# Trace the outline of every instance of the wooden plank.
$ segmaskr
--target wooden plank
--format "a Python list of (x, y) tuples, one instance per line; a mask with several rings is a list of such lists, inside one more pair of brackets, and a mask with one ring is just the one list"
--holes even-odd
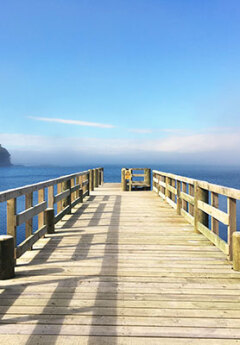
[(188, 222), (193, 225), (194, 225), (194, 217), (189, 214), (188, 212), (183, 209), (181, 211), (181, 215), (183, 215)]
[(48, 228), (44, 225), (43, 227), (38, 230), (33, 234), (30, 236), (18, 246), (16, 250), (16, 254), (17, 258), (18, 258), (24, 254), (27, 250), (31, 249), (34, 244), (37, 241), (46, 233), (47, 229)]
[[(182, 199), (185, 201), (186, 201), (191, 204), (194, 205), (194, 197), (184, 192), (180, 192), (182, 193), (180, 194)], [(186, 204), (184, 210), (186, 211)]]
[(66, 214), (68, 214), (71, 209), (69, 205), (67, 206), (60, 212), (55, 216), (55, 224), (59, 222)]
[[(34, 216), (39, 215), (44, 212), (44, 211), (47, 207), (47, 203), (48, 202), (44, 201), (39, 204), (30, 208), (20, 213), (16, 216), (16, 222), (17, 226), (18, 226), (32, 219)], [(44, 225), (41, 222), (42, 226)]]
[(175, 209), (177, 209), (177, 206), (175, 202), (168, 197), (164, 199), (168, 202), (169, 206), (170, 205)]
[(80, 188), (80, 184), (78, 184), (76, 185), (71, 187), (71, 193), (73, 193), (79, 190)]
[(58, 194), (54, 197), (54, 203), (58, 203), (62, 200), (67, 198), (70, 194), (70, 190), (68, 190), (70, 189), (66, 190)]
[(226, 225), (230, 224), (229, 223), (229, 215), (226, 213), (200, 200), (198, 200), (197, 206), (199, 207), (197, 208), (203, 211), (221, 222)]
[(209, 230), (209, 229), (199, 222), (198, 223), (198, 230), (205, 236), (218, 248), (222, 251), (223, 251), (224, 254), (228, 255), (229, 253), (229, 245), (218, 236), (214, 233)]
[(168, 185), (167, 184), (167, 189), (172, 193), (175, 195), (177, 194), (177, 191), (175, 187)]

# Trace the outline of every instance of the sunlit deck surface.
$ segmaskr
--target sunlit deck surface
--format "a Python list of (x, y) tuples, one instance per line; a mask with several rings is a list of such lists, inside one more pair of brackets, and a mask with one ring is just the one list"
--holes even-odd
[(195, 233), (192, 226), (170, 206), (151, 191), (135, 192), (121, 192), (119, 184), (104, 183), (104, 186), (95, 190), (84, 204), (75, 208), (72, 215), (65, 216), (63, 221), (57, 224), (55, 234), (46, 236), (35, 244), (33, 250), (25, 253), (18, 261), (15, 279), (0, 282), (0, 344), (16, 345), (31, 344), (85, 345), (122, 344), (140, 345), (171, 344), (218, 344), (222, 345), (240, 344), (240, 280), (240, 274), (233, 271), (225, 256), (202, 235)]

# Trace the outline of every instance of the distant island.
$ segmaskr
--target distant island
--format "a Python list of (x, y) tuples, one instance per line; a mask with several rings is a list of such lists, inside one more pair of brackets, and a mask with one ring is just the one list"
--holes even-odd
[(13, 165), (11, 163), (10, 156), (11, 158), (11, 156), (9, 152), (0, 144), (0, 167), (9, 166)]

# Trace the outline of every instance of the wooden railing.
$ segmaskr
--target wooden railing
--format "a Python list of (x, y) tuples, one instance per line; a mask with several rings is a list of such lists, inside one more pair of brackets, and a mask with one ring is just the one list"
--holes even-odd
[[(234, 235), (236, 241), (239, 241), (239, 233), (235, 233), (237, 229), (237, 223), (236, 200), (240, 200), (240, 190), (221, 186), (198, 180), (159, 171), (153, 170), (153, 190), (158, 193), (158, 195), (167, 201), (172, 207), (176, 209), (177, 213), (182, 215), (193, 225), (196, 232), (199, 232), (206, 236), (211, 242), (227, 255), (229, 260), (232, 260), (234, 252), (233, 247)], [(227, 226), (227, 241), (225, 242), (219, 235), (219, 221)], [(219, 196), (221, 195), (227, 198), (227, 213), (219, 209)], [(209, 215), (211, 219), (211, 224), (209, 221)], [(240, 254), (235, 252), (235, 256)]]
[[(82, 203), (85, 197), (89, 195), (89, 192), (103, 183), (103, 168), (96, 168), (46, 181), (6, 191), (0, 193), (0, 203), (7, 202), (7, 233), (13, 239), (14, 255), (15, 259), (19, 257), (32, 247), (34, 243), (46, 233), (52, 233), (54, 230), (54, 224), (61, 220), (65, 214), (71, 214), (71, 209), (79, 203)], [(17, 239), (16, 241), (18, 228), (21, 224), (25, 224), (25, 240), (17, 246)], [(25, 209), (21, 212), (17, 214), (17, 209), (18, 197), (25, 196)], [(38, 215), (38, 229), (33, 232), (33, 218)], [(33, 205), (33, 193), (38, 192), (37, 198), (38, 200), (36, 205)], [(4, 238), (8, 239), (9, 236), (0, 236), (0, 241), (1, 245)], [(0, 266), (4, 259), (0, 257)]]
[[(125, 191), (130, 191), (138, 189), (145, 190), (150, 190), (151, 188), (151, 169), (147, 168), (123, 168), (121, 171), (121, 180), (122, 190)], [(141, 180), (136, 180), (136, 178), (141, 178)]]

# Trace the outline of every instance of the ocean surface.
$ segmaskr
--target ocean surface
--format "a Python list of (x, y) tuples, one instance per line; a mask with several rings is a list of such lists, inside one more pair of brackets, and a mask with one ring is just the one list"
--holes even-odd
[[(22, 166), (2, 167), (0, 169), (0, 191), (4, 191), (10, 189), (39, 182), (89, 169), (95, 166), (89, 166), (79, 165), (81, 166), (63, 167), (44, 166), (36, 167), (26, 167)], [(146, 167), (166, 172), (169, 172), (225, 186), (240, 189), (240, 167), (214, 166), (181, 165), (152, 164), (148, 164)], [(121, 182), (121, 169), (124, 165), (104, 165), (104, 182)], [(0, 234), (6, 233), (6, 203), (0, 203)], [(24, 240), (25, 227), (23, 225), (18, 228), (17, 235), (17, 242), (19, 243)], [(227, 206), (227, 201), (225, 197), (220, 197), (220, 209), (226, 212)], [(18, 199), (17, 211), (20, 212), (24, 209), (24, 196)], [(220, 227), (220, 235), (225, 241), (227, 237), (227, 228), (221, 224)], [(240, 203), (237, 201), (238, 225), (238, 229), (240, 229)], [(33, 223), (35, 231), (37, 227), (37, 218), (36, 216)], [(34, 195), (34, 204), (37, 204), (37, 195)]]

